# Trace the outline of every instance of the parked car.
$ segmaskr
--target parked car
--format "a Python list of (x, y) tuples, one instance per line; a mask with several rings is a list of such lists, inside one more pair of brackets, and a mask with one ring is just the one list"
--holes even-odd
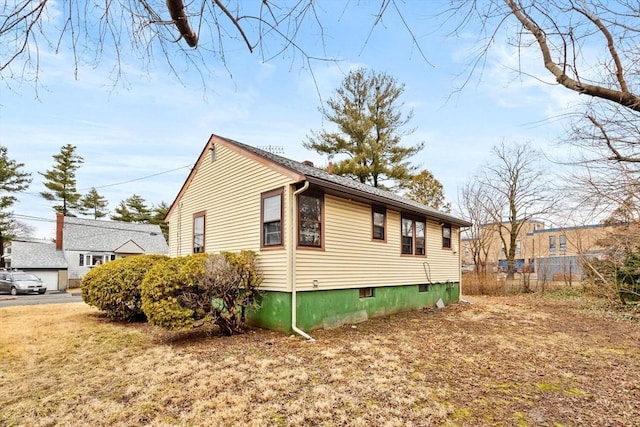
[(34, 293), (44, 294), (46, 291), (46, 284), (39, 278), (33, 274), (20, 271), (0, 271), (0, 292), (7, 292), (12, 295)]

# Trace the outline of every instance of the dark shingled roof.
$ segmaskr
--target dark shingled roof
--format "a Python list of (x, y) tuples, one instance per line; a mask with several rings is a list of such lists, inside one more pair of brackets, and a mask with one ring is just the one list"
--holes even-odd
[(442, 212), (391, 192), (365, 184), (347, 177), (332, 174), (324, 170), (271, 153), (230, 139), (218, 135), (214, 136), (283, 167), (303, 175), (312, 184), (339, 194), (351, 196), (353, 198), (399, 209), (404, 212), (421, 214), (431, 218), (466, 228), (472, 224), (464, 220)]

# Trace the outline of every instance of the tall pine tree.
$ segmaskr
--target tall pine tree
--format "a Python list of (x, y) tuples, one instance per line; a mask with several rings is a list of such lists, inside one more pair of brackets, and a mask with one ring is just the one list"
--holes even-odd
[(108, 203), (107, 199), (103, 196), (99, 194), (95, 188), (91, 188), (90, 192), (81, 197), (80, 204), (80, 212), (84, 215), (91, 215), (95, 219), (104, 218), (108, 213)]
[(115, 214), (111, 216), (111, 219), (115, 221), (143, 223), (149, 223), (151, 218), (151, 211), (147, 205), (145, 199), (138, 195), (134, 194), (130, 197), (121, 201), (115, 209)]
[(337, 126), (337, 131), (328, 131), (312, 132), (304, 146), (328, 157), (331, 161), (335, 157), (333, 172), (376, 187), (402, 187), (411, 179), (412, 173), (416, 168), (408, 160), (423, 148), (423, 142), (410, 148), (400, 145), (402, 136), (409, 135), (413, 131), (401, 129), (411, 120), (412, 111), (404, 115), (400, 110), (403, 104), (398, 100), (404, 91), (404, 85), (400, 85), (395, 79), (384, 73), (369, 72), (361, 68), (349, 73), (336, 91), (336, 95), (328, 100), (326, 108), (320, 109), (324, 118)]
[(44, 173), (38, 172), (45, 178), (44, 185), (50, 191), (40, 192), (41, 196), (48, 201), (56, 202), (57, 204), (53, 206), (54, 210), (67, 216), (75, 216), (73, 212), (79, 209), (80, 194), (76, 188), (76, 172), (85, 160), (75, 152), (76, 146), (68, 144), (62, 147), (60, 153), (52, 156), (55, 162), (52, 168)]
[(22, 171), (24, 164), (9, 158), (7, 148), (0, 145), (0, 267), (4, 267), (4, 243), (5, 239), (10, 239), (14, 236), (16, 229), (19, 224), (12, 219), (8, 210), (17, 200), (16, 193), (24, 191), (28, 188), (32, 179), (29, 173)]

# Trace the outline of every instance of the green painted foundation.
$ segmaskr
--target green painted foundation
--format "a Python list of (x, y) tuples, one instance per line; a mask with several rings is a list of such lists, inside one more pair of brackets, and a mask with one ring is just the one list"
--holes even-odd
[[(373, 288), (373, 297), (360, 298), (359, 289), (305, 291), (297, 293), (297, 327), (305, 331), (322, 328), (331, 328), (350, 323), (359, 323), (373, 317), (432, 306), (440, 299), (446, 304), (459, 302), (459, 283), (439, 283), (426, 285), (414, 285)], [(267, 291), (261, 298), (261, 308), (248, 313), (248, 320), (254, 325), (291, 334), (291, 293)]]

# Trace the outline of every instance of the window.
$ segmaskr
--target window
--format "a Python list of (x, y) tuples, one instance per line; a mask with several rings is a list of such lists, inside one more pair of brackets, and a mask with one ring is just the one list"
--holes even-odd
[(300, 194), (298, 201), (299, 234), (298, 241), (299, 246), (322, 247), (322, 228), (323, 212), (322, 214), (323, 200), (322, 195), (306, 194)]
[(442, 247), (447, 249), (451, 249), (451, 225), (449, 224), (443, 224), (442, 227)]
[(84, 258), (84, 254), (79, 254), (79, 266), (84, 266), (84, 262), (85, 262)]
[(556, 245), (555, 236), (549, 236), (549, 251), (551, 252), (555, 252), (556, 250)]
[(277, 190), (262, 194), (261, 212), (262, 224), (262, 247), (283, 246), (282, 225), (283, 199), (283, 189)]
[(386, 235), (385, 231), (386, 227), (386, 209), (382, 207), (372, 207), (372, 225), (373, 227), (372, 232), (373, 240), (379, 240), (386, 241)]
[(402, 217), (401, 222), (402, 245), (401, 252), (403, 254), (414, 255), (425, 255), (426, 251), (425, 241), (426, 223), (422, 220), (413, 219), (405, 217)]
[(521, 243), (520, 239), (517, 239), (516, 242), (516, 255), (520, 255), (521, 253)]
[(204, 252), (205, 236), (205, 212), (200, 212), (195, 214), (194, 213), (193, 224), (193, 253), (200, 253)]
[(559, 250), (562, 252), (566, 252), (567, 248), (567, 244), (566, 235), (560, 235), (559, 238)]
[(374, 296), (374, 291), (372, 287), (368, 287), (366, 288), (360, 288), (359, 291), (359, 297), (362, 298), (370, 298)]
[(418, 287), (418, 292), (428, 292), (429, 289), (428, 284), (419, 284)]

